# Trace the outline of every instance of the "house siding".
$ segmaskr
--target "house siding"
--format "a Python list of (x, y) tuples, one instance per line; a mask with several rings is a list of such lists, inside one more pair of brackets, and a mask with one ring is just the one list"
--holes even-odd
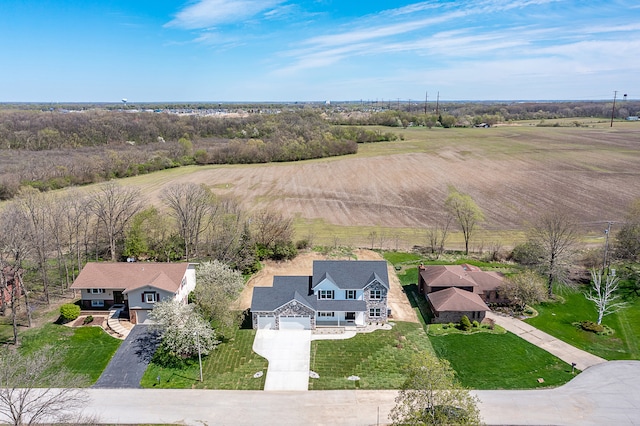
[(252, 325), (254, 329), (258, 329), (258, 316), (275, 316), (276, 329), (280, 328), (279, 316), (306, 316), (310, 317), (311, 329), (314, 329), (316, 325), (315, 311), (307, 306), (295, 301), (292, 301), (273, 311), (257, 312), (252, 312)]
[[(387, 313), (387, 288), (377, 281), (374, 281), (368, 285), (364, 292), (364, 299), (366, 303), (365, 320), (367, 322), (386, 322), (388, 318)], [(371, 299), (371, 290), (381, 290), (381, 299)], [(374, 309), (379, 307), (380, 311), (380, 317), (370, 317), (370, 309)]]

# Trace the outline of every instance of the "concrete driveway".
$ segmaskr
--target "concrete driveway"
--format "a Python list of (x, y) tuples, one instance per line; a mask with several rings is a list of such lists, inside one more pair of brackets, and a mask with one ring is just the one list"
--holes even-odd
[(149, 331), (148, 325), (136, 325), (129, 333), (127, 337), (122, 343), (97, 381), (92, 387), (97, 388), (139, 388), (141, 379), (159, 343), (159, 340), (156, 334)]
[(264, 390), (269, 391), (295, 391), (308, 390), (310, 359), (311, 330), (257, 330), (253, 346), (254, 351), (269, 361)]

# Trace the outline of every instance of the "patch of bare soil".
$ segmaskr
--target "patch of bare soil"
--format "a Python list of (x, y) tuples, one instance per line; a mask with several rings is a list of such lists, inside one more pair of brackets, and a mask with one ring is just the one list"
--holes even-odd
[[(339, 260), (341, 258), (316, 252), (307, 252), (299, 254), (294, 260), (283, 262), (265, 261), (263, 268), (249, 280), (238, 300), (238, 308), (244, 310), (250, 307), (254, 287), (270, 287), (273, 281), (273, 277), (277, 275), (284, 275), (295, 276), (299, 275), (310, 276), (312, 272), (314, 260)], [(388, 295), (388, 305), (392, 311), (392, 319), (397, 321), (418, 322), (417, 316), (405, 294), (393, 267), (389, 263), (388, 270), (390, 285), (390, 291)], [(370, 250), (360, 249), (353, 252), (357, 260), (384, 260), (379, 254)], [(343, 257), (345, 261), (349, 257)]]
[(93, 315), (93, 320), (86, 323), (84, 322), (88, 315), (82, 315), (72, 322), (65, 324), (72, 327), (91, 326), (105, 326), (107, 317), (105, 316), (101, 316)]

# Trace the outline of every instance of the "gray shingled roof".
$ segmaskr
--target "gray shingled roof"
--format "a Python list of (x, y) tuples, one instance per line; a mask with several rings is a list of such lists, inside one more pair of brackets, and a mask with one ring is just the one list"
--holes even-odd
[(310, 283), (311, 276), (275, 276), (273, 280), (273, 287), (255, 287), (253, 291), (251, 310), (255, 312), (258, 311), (272, 311), (293, 300), (297, 300), (315, 310), (316, 297), (313, 295), (309, 295)]
[(359, 290), (363, 289), (375, 279), (388, 289), (389, 287), (387, 261), (371, 261), (317, 260), (313, 262), (313, 273), (312, 288), (314, 288), (327, 277), (339, 288), (346, 290), (348, 289)]

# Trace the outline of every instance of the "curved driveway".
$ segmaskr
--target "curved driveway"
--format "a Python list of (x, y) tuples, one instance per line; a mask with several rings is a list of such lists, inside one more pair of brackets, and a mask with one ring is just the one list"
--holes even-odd
[[(91, 401), (84, 413), (96, 416), (99, 423), (123, 424), (129, 423), (160, 424), (176, 423), (191, 425), (213, 424), (220, 425), (371, 425), (388, 423), (387, 415), (393, 406), (397, 392), (372, 390), (284, 392), (193, 390), (119, 389), (87, 389)], [(566, 385), (553, 389), (518, 391), (474, 391), (480, 399), (481, 414), (487, 425), (631, 425), (640, 424), (640, 361), (609, 361), (589, 368)]]

